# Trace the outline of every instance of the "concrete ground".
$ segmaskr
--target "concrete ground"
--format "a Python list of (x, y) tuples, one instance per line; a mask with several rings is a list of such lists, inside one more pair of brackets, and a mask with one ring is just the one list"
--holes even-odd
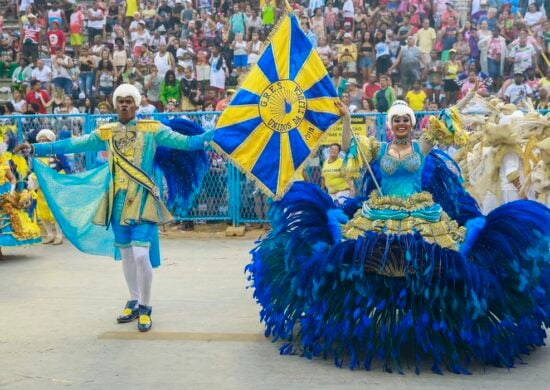
[(449, 374), (438, 376), (426, 369), (419, 377), (409, 370), (406, 375), (388, 374), (379, 369), (369, 372), (335, 368), (331, 361), (318, 360), (312, 361), (296, 356), (279, 356), (277, 345), (265, 339), (258, 315), (259, 308), (252, 299), (243, 270), (255, 238), (226, 238), (221, 235), (198, 234), (162, 240), (163, 266), (156, 270), (153, 291), (153, 330), (146, 334), (137, 333), (136, 323), (118, 325), (115, 320), (126, 300), (127, 295), (120, 264), (108, 259), (79, 254), (71, 245), (3, 249), (5, 257), (0, 261), (0, 389), (128, 389), (138, 385), (142, 389), (246, 389), (367, 388), (370, 384), (380, 389), (547, 389), (550, 382), (550, 348), (542, 348), (525, 358), (525, 362), (510, 370), (489, 367), (474, 368), (474, 375), (468, 376)]

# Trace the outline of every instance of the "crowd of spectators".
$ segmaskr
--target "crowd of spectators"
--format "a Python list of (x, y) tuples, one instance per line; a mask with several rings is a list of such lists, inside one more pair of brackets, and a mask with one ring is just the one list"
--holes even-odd
[[(205, 129), (214, 129), (218, 116), (214, 111), (222, 111), (249, 70), (257, 61), (270, 34), (284, 10), (285, 2), (278, 0), (241, 1), (233, 0), (114, 0), (96, 1), (55, 0), (7, 0), (5, 12), (0, 17), (0, 78), (11, 80), (10, 100), (0, 105), (0, 115), (21, 114), (112, 114), (111, 96), (119, 83), (133, 83), (144, 95), (138, 114), (146, 117), (158, 112), (204, 111), (197, 119)], [(550, 67), (547, 58), (550, 54), (550, 2), (546, 0), (288, 0), (290, 6), (330, 74), (340, 97), (352, 112), (385, 112), (396, 99), (405, 99), (415, 111), (434, 111), (453, 104), (472, 88), (478, 76), (484, 81), (479, 93), (486, 96), (497, 96), (508, 102), (519, 104), (529, 99), (537, 109), (550, 109)], [(196, 211), (197, 215), (223, 213), (227, 203), (226, 166), (222, 157), (209, 150), (211, 165)], [(35, 117), (23, 120), (24, 136), (32, 141), (32, 135), (43, 128), (55, 128), (60, 138), (82, 133), (84, 117)], [(242, 180), (243, 203), (253, 218), (265, 219), (267, 201), (251, 181)], [(354, 191), (347, 181), (324, 176), (326, 185), (341, 191)], [(322, 159), (337, 165), (337, 144), (325, 149)], [(320, 182), (322, 160), (310, 165), (309, 179)], [(377, 131), (371, 117), (366, 129)], [(97, 124), (110, 118), (97, 118)]]
[[(283, 9), (284, 2), (272, 0), (249, 1), (223, 0), (119, 0), (87, 2), (71, 0), (8, 0), (5, 18), (16, 16), (19, 23), (17, 28), (4, 27), (4, 17), (0, 17), (0, 78), (10, 78), (12, 82), (10, 102), (2, 108), (5, 113), (61, 113), (109, 111), (112, 93), (119, 83), (132, 83), (146, 96), (139, 112), (148, 115), (154, 112), (221, 110), (250, 67), (257, 61), (267, 38)], [(307, 36), (319, 53), (331, 76), (338, 93), (353, 112), (370, 111), (385, 112), (396, 98), (406, 99), (415, 110), (435, 109), (453, 104), (472, 87), (477, 76), (485, 80), (480, 94), (500, 96), (504, 100), (515, 103), (530, 97), (537, 108), (549, 108), (550, 71), (546, 57), (550, 56), (550, 22), (547, 17), (549, 2), (541, 0), (292, 0), (288, 1)]]

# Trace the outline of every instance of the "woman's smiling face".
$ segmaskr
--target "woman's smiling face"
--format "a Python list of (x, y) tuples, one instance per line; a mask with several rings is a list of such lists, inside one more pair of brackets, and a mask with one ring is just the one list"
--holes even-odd
[(408, 137), (412, 127), (411, 120), (408, 115), (402, 115), (398, 116), (394, 116), (392, 119), (392, 132), (396, 138), (404, 138)]

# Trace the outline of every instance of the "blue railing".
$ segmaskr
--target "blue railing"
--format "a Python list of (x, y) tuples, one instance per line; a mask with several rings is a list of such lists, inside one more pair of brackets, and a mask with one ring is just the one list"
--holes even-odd
[[(259, 189), (254, 182), (249, 179), (227, 160), (212, 149), (207, 150), (209, 156), (210, 168), (204, 180), (202, 189), (185, 217), (181, 218), (182, 221), (225, 221), (234, 225), (246, 223), (260, 223), (267, 222), (267, 212), (269, 200)], [(75, 136), (92, 133), (99, 125), (117, 120), (115, 115), (58, 114), (38, 115), (0, 116), (0, 127), (11, 127), (11, 130), (16, 131), (19, 142), (29, 139), (40, 130), (48, 128), (60, 135), (70, 135)], [(352, 125), (356, 133), (367, 134), (385, 142), (387, 134), (385, 114), (373, 113), (352, 114)], [(220, 115), (216, 112), (194, 112), (192, 113), (159, 113), (148, 116), (157, 120), (164, 120), (173, 117), (186, 117), (204, 126), (213, 126), (212, 115)], [(93, 168), (105, 161), (106, 155), (101, 153), (76, 154), (70, 160), (75, 172)], [(307, 171), (308, 180), (320, 184), (322, 163), (326, 157), (324, 148), (320, 148), (318, 154), (311, 159)], [(423, 118), (436, 113), (430, 112), (417, 112), (417, 127), (419, 127)], [(333, 130), (332, 141), (330, 137), (325, 143), (339, 142), (338, 132)], [(541, 111), (544, 115), (549, 111)]]

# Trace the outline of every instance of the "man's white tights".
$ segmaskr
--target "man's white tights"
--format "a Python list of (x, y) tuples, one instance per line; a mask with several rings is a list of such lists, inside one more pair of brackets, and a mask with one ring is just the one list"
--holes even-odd
[(134, 247), (120, 248), (122, 259), (123, 270), (130, 294), (130, 300), (138, 300), (140, 305), (151, 306), (151, 291), (153, 275), (153, 272), (149, 257), (149, 247), (132, 246)]

